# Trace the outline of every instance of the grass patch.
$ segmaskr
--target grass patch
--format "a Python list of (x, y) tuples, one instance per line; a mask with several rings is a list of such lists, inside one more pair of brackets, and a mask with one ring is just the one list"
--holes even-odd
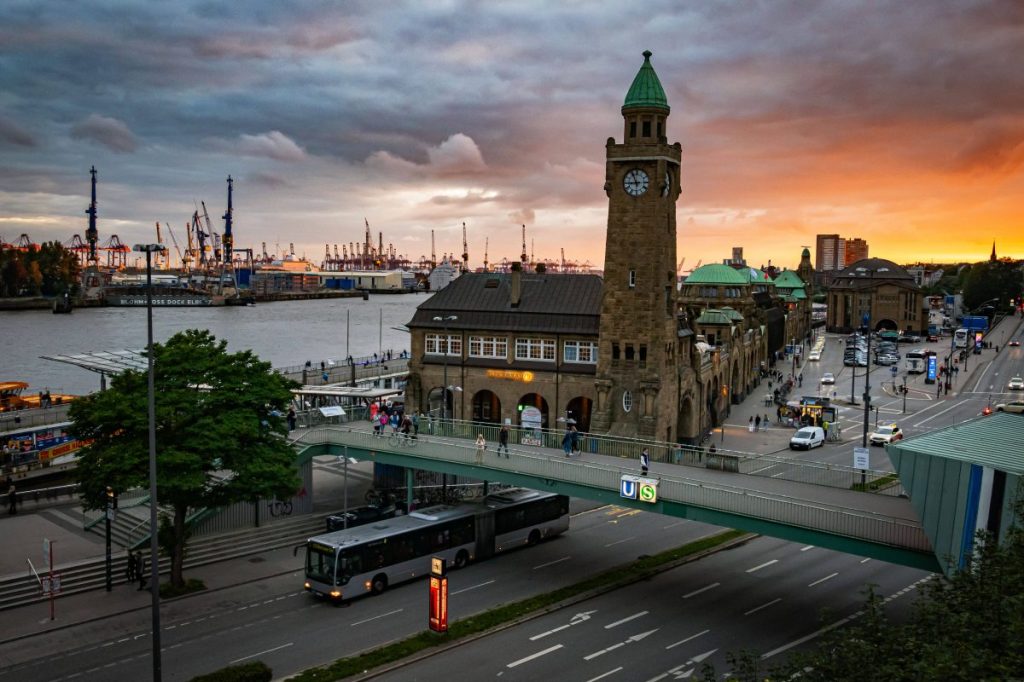
[(851, 486), (851, 490), (862, 492), (876, 492), (879, 490), (890, 487), (899, 482), (898, 474), (892, 473), (866, 483), (855, 483)]
[(159, 586), (161, 599), (173, 598), (205, 590), (207, 589), (204, 582), (198, 579), (191, 578), (186, 580), (185, 585), (179, 588), (174, 586), (170, 583), (163, 583)]
[(636, 560), (624, 566), (613, 568), (577, 583), (489, 610), (451, 624), (448, 632), (444, 634), (425, 631), (396, 642), (353, 656), (340, 659), (328, 665), (310, 669), (288, 678), (289, 682), (331, 682), (349, 677), (386, 664), (395, 662), (432, 647), (447, 644), (509, 622), (595, 589), (630, 583), (643, 578), (662, 566), (718, 546), (745, 535), (743, 531), (731, 530), (660, 553)]

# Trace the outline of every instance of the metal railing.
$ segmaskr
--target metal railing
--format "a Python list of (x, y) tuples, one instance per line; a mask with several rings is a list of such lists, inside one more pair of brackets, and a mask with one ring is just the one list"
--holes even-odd
[(0, 432), (6, 432), (46, 425), (57, 424), (67, 421), (70, 403), (64, 403), (48, 408), (38, 408), (10, 411), (0, 413)]
[[(787, 495), (684, 476), (682, 467), (679, 475), (660, 471), (649, 474), (659, 480), (659, 499), (830, 533), (918, 551), (930, 551), (931, 545), (921, 526), (905, 520), (866, 510), (821, 503)], [(425, 434), (422, 438), (416, 449), (402, 449), (402, 455), (486, 467), (493, 470), (502, 470), (617, 492), (622, 474), (637, 474), (636, 466), (625, 467), (561, 456), (531, 447), (511, 448), (512, 457), (507, 459), (490, 456), (478, 461), (475, 445), (459, 438)], [(297, 445), (334, 444), (379, 451), (387, 447), (386, 441), (365, 431), (335, 427), (320, 427), (303, 432), (296, 440)]]
[[(701, 468), (716, 468), (741, 474), (846, 489), (863, 484), (864, 488), (883, 495), (902, 496), (906, 492), (893, 471), (855, 469), (851, 466), (794, 459), (777, 455), (763, 454), (716, 448), (713, 454), (709, 446), (693, 446), (641, 439), (579, 433), (580, 452), (637, 460), (644, 447), (648, 450), (651, 461)], [(419, 434), (473, 441), (480, 433), (492, 446), (498, 442), (499, 424), (451, 420), (442, 421), (431, 416), (420, 420)], [(560, 449), (566, 432), (549, 429), (529, 429), (510, 425), (509, 444), (521, 446)], [(347, 422), (360, 421), (354, 414)]]

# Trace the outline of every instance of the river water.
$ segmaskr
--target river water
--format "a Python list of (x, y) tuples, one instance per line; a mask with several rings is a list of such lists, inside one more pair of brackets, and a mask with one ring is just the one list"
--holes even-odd
[[(394, 295), (371, 295), (367, 302), (359, 298), (328, 299), (264, 303), (253, 306), (154, 308), (154, 341), (161, 342), (184, 329), (208, 329), (215, 337), (228, 341), (228, 351), (250, 350), (276, 368), (302, 364), (309, 360), (317, 367), (321, 361), (371, 355), (381, 349), (395, 353), (409, 349), (409, 334), (403, 328), (429, 293)], [(53, 315), (49, 310), (10, 312), (0, 312), (0, 381), (24, 381), (31, 384), (30, 390), (82, 394), (99, 390), (99, 374), (67, 364), (43, 359), (39, 356), (146, 348), (146, 311), (145, 307), (78, 308), (70, 315)]]

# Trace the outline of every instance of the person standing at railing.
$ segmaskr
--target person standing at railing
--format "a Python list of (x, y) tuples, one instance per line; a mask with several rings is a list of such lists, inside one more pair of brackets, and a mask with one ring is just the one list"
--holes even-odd
[(17, 496), (16, 487), (12, 479), (8, 476), (7, 481), (8, 509), (10, 515), (17, 515)]
[(483, 461), (483, 454), (486, 449), (486, 440), (481, 432), (477, 437), (475, 442), (476, 448), (476, 463), (480, 465)]
[(499, 432), (499, 445), (497, 451), (499, 458), (503, 448), (505, 453), (506, 458), (509, 458), (509, 454), (508, 443), (510, 430), (508, 424), (503, 424)]
[(287, 415), (287, 420), (289, 431), (294, 431), (297, 427), (297, 416), (295, 411), (293, 407), (289, 407)]
[(639, 457), (640, 460), (641, 474), (645, 476), (648, 474), (649, 467), (650, 461), (648, 448), (644, 447), (642, 450)]
[(567, 457), (571, 456), (572, 438), (572, 434), (569, 426), (566, 431), (562, 439), (562, 445), (565, 456)]

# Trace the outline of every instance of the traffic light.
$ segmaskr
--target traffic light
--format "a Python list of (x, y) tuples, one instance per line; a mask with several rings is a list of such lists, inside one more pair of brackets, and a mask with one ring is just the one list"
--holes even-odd
[(112, 509), (116, 510), (118, 507), (118, 497), (110, 486), (106, 486), (106, 500), (108, 509)]

